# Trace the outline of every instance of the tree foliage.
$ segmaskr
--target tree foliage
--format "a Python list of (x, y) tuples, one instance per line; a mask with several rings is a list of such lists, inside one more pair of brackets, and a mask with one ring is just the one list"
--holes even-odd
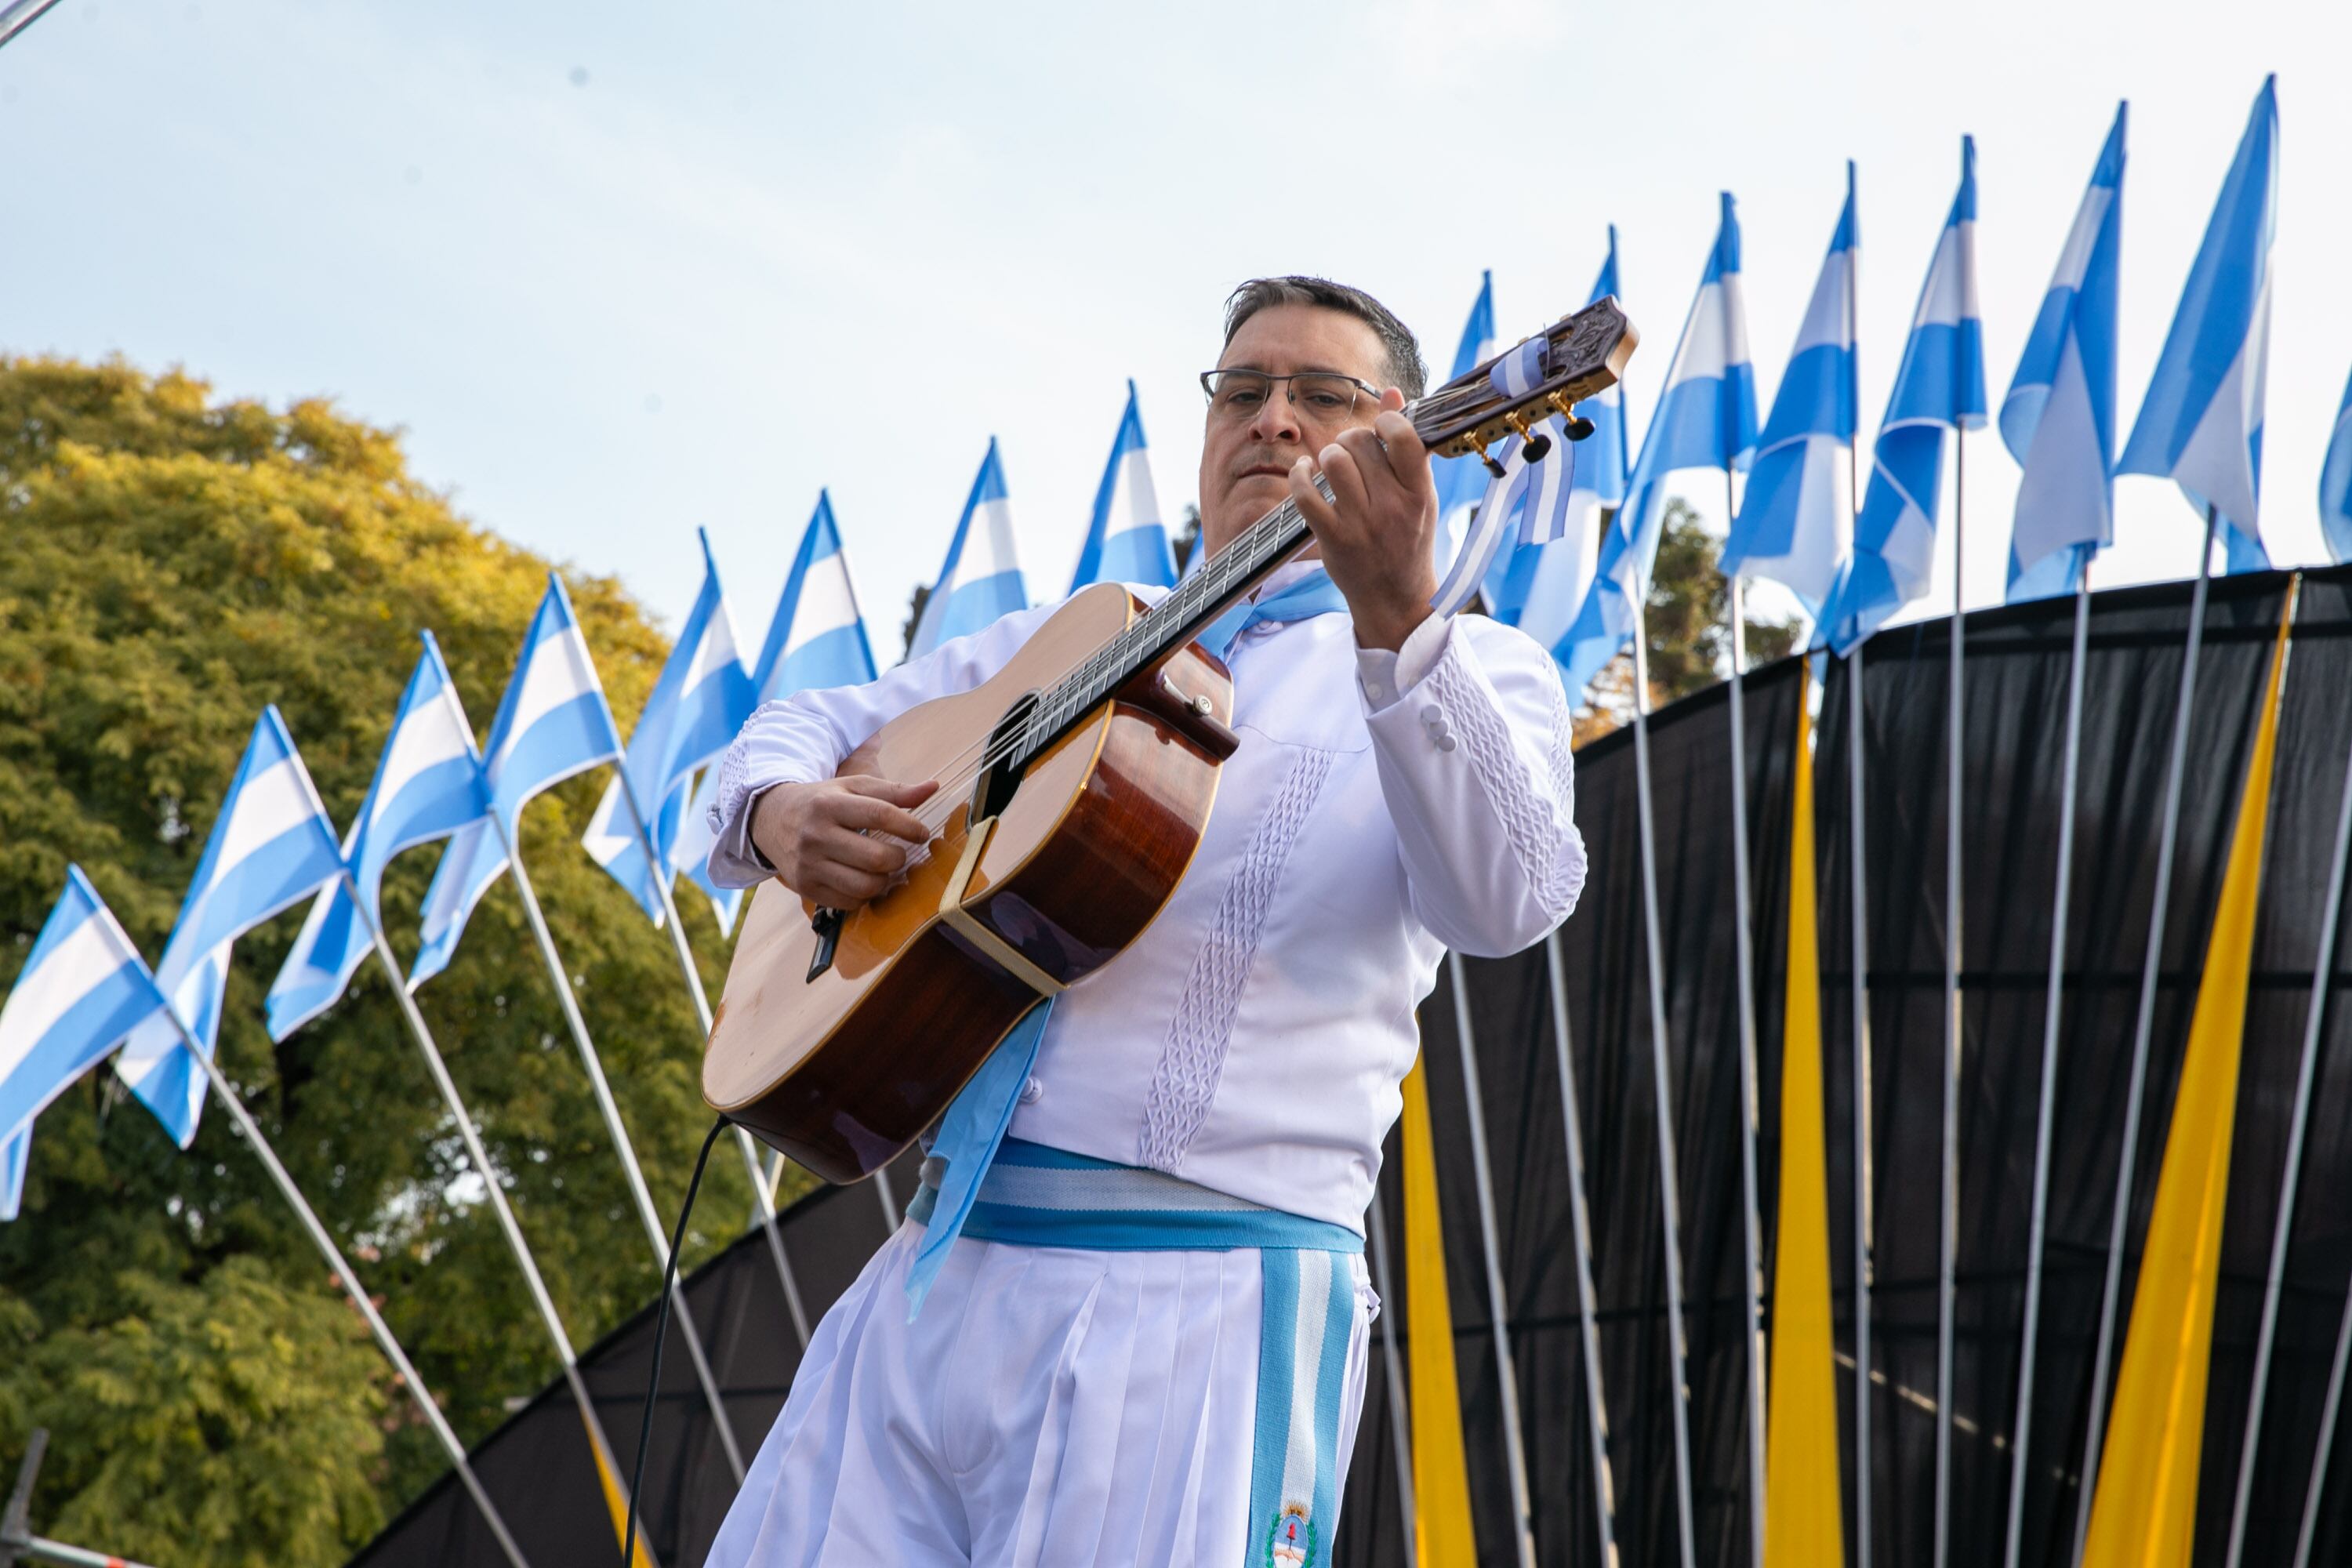
[[(478, 728), (487, 726), (544, 584), (546, 563), (474, 527), (408, 473), (397, 437), (308, 400), (284, 409), (215, 397), (200, 380), (54, 361), (0, 359), (0, 989), (11, 983), (75, 860), (152, 958), (160, 952), (257, 712), (276, 701), (338, 822), (356, 810), (425, 627), (434, 629)], [(215, 1105), (185, 1154), (100, 1070), (75, 1087), (38, 1120), (22, 1218), (0, 1234), (0, 1464), (11, 1474), (31, 1425), (52, 1430), (36, 1521), (173, 1565), (336, 1563), (446, 1463), (273, 1186)], [(555, 1373), (554, 1355), (381, 973), (371, 964), (335, 1009), (278, 1046), (261, 1028), (260, 1002), (300, 919), (290, 912), (237, 944), (219, 1047), (226, 1069), (469, 1443)], [(576, 1342), (586, 1343), (652, 1296), (656, 1268), (509, 880), (478, 908), (453, 966), (418, 994)], [(592, 773), (543, 795), (526, 813), (521, 843), (659, 1205), (674, 1212), (707, 1117), (697, 1093), (699, 1037), (667, 941), (577, 846), (602, 781)], [(583, 626), (625, 726), (657, 675), (667, 641), (613, 581), (566, 574)], [(698, 1212), (688, 1258), (723, 1242), (751, 1202), (740, 1171), (720, 1164)], [(405, 958), (434, 852), (395, 861), (383, 889), (388, 930)], [(715, 988), (722, 947), (698, 900), (686, 916)]]

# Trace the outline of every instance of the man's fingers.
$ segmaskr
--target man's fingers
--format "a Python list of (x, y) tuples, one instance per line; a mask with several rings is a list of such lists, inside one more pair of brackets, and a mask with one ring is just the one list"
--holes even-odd
[(1384, 410), (1375, 420), (1371, 427), (1383, 447), (1388, 466), (1409, 488), (1431, 481), (1427, 450), (1409, 418), (1392, 410)]
[(871, 774), (845, 775), (835, 781), (846, 791), (903, 807), (911, 807), (929, 798), (939, 787), (938, 781), (929, 780), (905, 784)]
[(1314, 484), (1315, 466), (1313, 459), (1302, 456), (1293, 466), (1288, 476), (1293, 500), (1310, 529), (1319, 537), (1337, 523), (1337, 517), (1329, 502), (1325, 500)]
[(1333, 495), (1336, 515), (1354, 521), (1360, 529), (1367, 519), (1370, 502), (1365, 474), (1360, 466), (1356, 445), (1348, 439), (1360, 432), (1350, 431), (1330, 445), (1326, 446), (1318, 456), (1318, 462)]
[[(883, 832), (914, 844), (929, 841), (933, 831), (915, 814), (879, 797), (844, 793), (829, 803), (833, 820), (841, 826), (853, 830)], [(927, 786), (922, 793), (927, 796), (931, 791)]]
[(797, 890), (820, 907), (852, 909), (863, 905), (880, 894), (887, 885), (887, 878), (843, 866), (827, 865), (811, 872), (806, 878), (806, 886)]
[(845, 828), (835, 827), (821, 835), (810, 847), (815, 858), (885, 877), (903, 868), (907, 858), (907, 847), (895, 839), (872, 837)]

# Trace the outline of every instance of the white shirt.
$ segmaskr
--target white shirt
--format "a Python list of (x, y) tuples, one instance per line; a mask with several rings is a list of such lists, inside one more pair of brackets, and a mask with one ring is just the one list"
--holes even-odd
[[(1358, 648), (1347, 615), (1252, 626), (1230, 651), (1240, 749), (1227, 761), (1201, 848), (1164, 910), (1130, 948), (1059, 995), (1010, 1130), (1013, 1136), (1093, 1157), (1160, 1169), (1214, 1190), (1362, 1232), (1386, 1133), (1401, 1111), (1401, 1083), (1419, 1051), (1415, 1008), (1431, 992), (1444, 949), (1501, 956), (1540, 940), (1570, 913), (1584, 880), (1585, 853), (1574, 822), (1570, 712), (1553, 660), (1528, 636), (1482, 616), (1431, 617), (1398, 653)], [(750, 887), (766, 878), (746, 838), (752, 801), (772, 784), (822, 781), (885, 722), (922, 701), (974, 688), (993, 674), (1058, 605), (1015, 613), (861, 687), (802, 692), (761, 708), (723, 758), (709, 871), (719, 886)], [(1293, 563), (1259, 590), (1270, 594), (1314, 567)]]

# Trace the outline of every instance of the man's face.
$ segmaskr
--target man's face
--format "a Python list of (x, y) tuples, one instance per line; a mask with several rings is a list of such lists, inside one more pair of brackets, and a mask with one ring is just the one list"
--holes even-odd
[[(1375, 395), (1359, 396), (1352, 409), (1329, 416), (1289, 399), (1285, 383), (1246, 416), (1227, 416), (1212, 405), (1207, 416), (1199, 478), (1203, 544), (1213, 554), (1288, 497), (1288, 470), (1302, 456), (1312, 457), (1346, 428), (1370, 425), (1379, 409)], [(1377, 389), (1386, 387), (1384, 346), (1370, 325), (1347, 313), (1313, 305), (1287, 304), (1263, 309), (1243, 323), (1219, 360), (1217, 369), (1253, 369), (1277, 375), (1320, 371), (1349, 375)]]

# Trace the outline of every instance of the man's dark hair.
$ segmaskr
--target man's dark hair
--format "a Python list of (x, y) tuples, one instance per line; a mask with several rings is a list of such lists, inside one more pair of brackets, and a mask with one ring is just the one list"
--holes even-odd
[(1392, 312), (1367, 292), (1318, 277), (1294, 275), (1253, 279), (1244, 283), (1227, 298), (1224, 321), (1224, 342), (1227, 346), (1244, 321), (1265, 308), (1287, 305), (1307, 305), (1335, 310), (1362, 321), (1374, 330), (1385, 350), (1385, 382), (1399, 388), (1409, 401), (1422, 396), (1426, 385), (1426, 369), (1414, 336)]

